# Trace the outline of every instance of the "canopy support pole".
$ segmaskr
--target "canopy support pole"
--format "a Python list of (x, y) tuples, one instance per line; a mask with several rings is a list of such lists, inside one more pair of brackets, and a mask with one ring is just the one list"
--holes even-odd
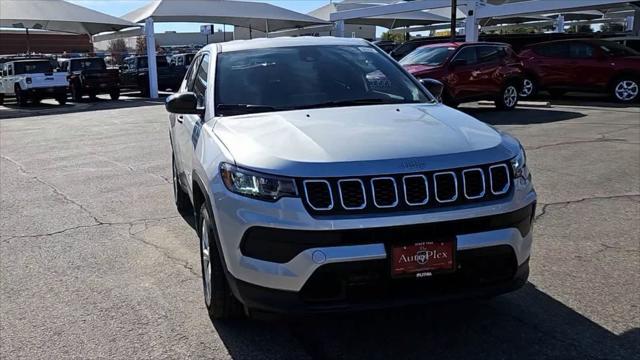
[(450, 28), (450, 32), (451, 40), (454, 41), (456, 40), (457, 14), (457, 0), (452, 0), (451, 7), (451, 11), (450, 15), (451, 19)]
[(249, 26), (249, 34), (251, 40), (252, 38), (252, 28), (250, 24)]
[(336, 37), (344, 37), (345, 29), (345, 24), (344, 20), (340, 20), (335, 22), (336, 32)]
[(27, 54), (29, 55), (31, 53), (31, 49), (30, 38), (29, 27), (25, 28), (26, 32), (27, 48)]
[[(478, 21), (476, 12), (477, 8), (477, 0), (467, 2), (467, 15), (465, 23), (465, 42), (477, 42), (479, 37)], [(455, 30), (453, 35), (455, 38)]]
[(156, 48), (154, 32), (154, 22), (152, 18), (148, 18), (145, 22), (146, 41), (147, 49), (148, 69), (149, 73), (148, 77), (149, 81), (149, 96), (152, 98), (158, 98), (158, 79), (157, 75)]
[(633, 27), (633, 31), (632, 31), (635, 36), (640, 36), (640, 9), (636, 9), (634, 13)]
[(265, 30), (266, 38), (269, 38), (269, 31), (268, 20), (265, 20)]
[(563, 15), (558, 15), (555, 25), (555, 32), (558, 33), (564, 33), (564, 26), (565, 20)]

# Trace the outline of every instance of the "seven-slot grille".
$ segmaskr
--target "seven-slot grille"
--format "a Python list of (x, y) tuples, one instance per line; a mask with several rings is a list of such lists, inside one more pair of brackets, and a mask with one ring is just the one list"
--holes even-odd
[(383, 212), (420, 210), (492, 200), (507, 197), (511, 189), (511, 167), (506, 163), (501, 163), (474, 167), (413, 174), (402, 174), (376, 177), (370, 176), (342, 178), (310, 179), (301, 181), (306, 208), (314, 215), (357, 214)]

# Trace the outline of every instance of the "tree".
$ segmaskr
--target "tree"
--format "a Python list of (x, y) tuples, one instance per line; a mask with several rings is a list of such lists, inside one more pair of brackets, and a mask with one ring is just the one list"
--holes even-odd
[(381, 35), (381, 40), (388, 40), (393, 41), (397, 43), (401, 43), (404, 42), (404, 34), (399, 33), (383, 32)]
[(127, 50), (125, 39), (119, 38), (115, 39), (109, 41), (107, 50), (111, 53), (112, 58), (114, 59), (117, 64), (121, 64), (125, 54)]
[(140, 55), (143, 55), (147, 53), (146, 38), (143, 36), (138, 36), (136, 39), (136, 53)]

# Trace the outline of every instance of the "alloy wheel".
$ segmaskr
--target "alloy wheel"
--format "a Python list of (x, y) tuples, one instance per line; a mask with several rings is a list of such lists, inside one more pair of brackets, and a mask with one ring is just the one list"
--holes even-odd
[(638, 97), (639, 90), (639, 86), (637, 82), (632, 80), (624, 80), (617, 83), (615, 90), (615, 95), (619, 100), (624, 101), (631, 101)]
[(533, 81), (527, 78), (523, 80), (523, 87), (521, 93), (520, 91), (520, 96), (524, 97), (528, 97), (532, 95), (534, 87)]
[(210, 249), (209, 233), (210, 226), (208, 218), (204, 218), (202, 222), (201, 234), (201, 251), (203, 274), (203, 279), (205, 298), (206, 305), (211, 306), (212, 283), (211, 278), (211, 272)]
[(514, 107), (517, 101), (518, 94), (516, 88), (512, 85), (511, 85), (506, 88), (505, 88), (503, 96), (505, 106), (508, 108)]

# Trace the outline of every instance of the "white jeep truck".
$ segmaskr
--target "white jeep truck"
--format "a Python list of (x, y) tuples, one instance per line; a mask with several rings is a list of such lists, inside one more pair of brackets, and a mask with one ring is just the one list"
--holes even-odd
[(25, 106), (30, 99), (34, 103), (38, 103), (45, 98), (55, 98), (59, 104), (65, 105), (67, 97), (68, 81), (65, 73), (56, 73), (50, 61), (46, 59), (30, 59), (10, 61), (2, 64), (0, 82), (0, 104), (3, 104), (5, 96), (15, 96), (18, 106)]

